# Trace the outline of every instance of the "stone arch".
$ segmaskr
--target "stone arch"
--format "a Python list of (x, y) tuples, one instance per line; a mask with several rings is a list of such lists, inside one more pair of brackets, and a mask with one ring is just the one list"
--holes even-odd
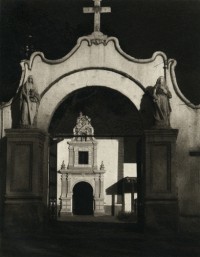
[(86, 179), (82, 178), (83, 179), (78, 179), (73, 182), (75, 183), (72, 183), (71, 189), (71, 193), (73, 193), (74, 187), (79, 183), (83, 182), (87, 183), (91, 186), (93, 190), (93, 195), (94, 193), (95, 189), (94, 191), (94, 185), (91, 183), (92, 182)]
[(91, 87), (96, 85), (110, 88), (120, 92), (128, 98), (135, 105), (138, 110), (140, 109), (141, 100), (144, 94), (144, 88), (140, 87), (130, 78), (118, 73), (113, 73), (113, 71), (98, 69), (100, 70), (86, 70), (82, 71), (63, 77), (59, 80), (58, 80), (54, 86), (50, 87), (48, 91), (42, 97), (38, 113), (38, 123), (37, 127), (42, 130), (47, 132), (52, 118), (55, 112), (58, 107), (65, 99), (69, 94), (78, 89), (86, 87)]
[(125, 96), (118, 91), (107, 87), (99, 86), (92, 86), (78, 89), (67, 95), (65, 99), (58, 107), (54, 113), (49, 126), (48, 131), (52, 136), (63, 135), (72, 135), (74, 126), (75, 126), (77, 117), (81, 111), (92, 119), (92, 123), (95, 128), (95, 135), (130, 135), (136, 130), (140, 131), (144, 129), (143, 122), (143, 118), (141, 114), (132, 102)]

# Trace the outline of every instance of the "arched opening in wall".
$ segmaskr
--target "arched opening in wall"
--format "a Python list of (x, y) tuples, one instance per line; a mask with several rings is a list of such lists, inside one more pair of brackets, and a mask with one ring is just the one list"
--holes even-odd
[(76, 184), (73, 189), (73, 199), (72, 203), (73, 215), (93, 215), (93, 191), (92, 187), (89, 183), (85, 182), (80, 182)]
[[(138, 206), (138, 199), (142, 198), (142, 187), (139, 181), (141, 170), (141, 136), (143, 132), (143, 126), (139, 111), (129, 99), (118, 91), (106, 87), (98, 86), (92, 86), (77, 90), (68, 95), (56, 110), (52, 118), (49, 130), (52, 140), (51, 142), (49, 162), (49, 206), (57, 206), (57, 212), (55, 208), (50, 208), (50, 213), (53, 213), (55, 217), (72, 215), (74, 210), (72, 185), (85, 178), (93, 185), (94, 191), (94, 198), (93, 213), (127, 219), (137, 220), (139, 211)], [(89, 117), (92, 126), (94, 130), (93, 141), (88, 140), (85, 136), (80, 137), (80, 142), (75, 140), (74, 129), (80, 116), (80, 111), (84, 117)], [(102, 162), (104, 167), (102, 172)]]

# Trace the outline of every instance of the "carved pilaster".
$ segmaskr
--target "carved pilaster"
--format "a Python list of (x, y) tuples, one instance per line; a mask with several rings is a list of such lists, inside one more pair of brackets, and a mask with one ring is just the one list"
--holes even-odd
[(72, 205), (71, 188), (71, 180), (68, 176), (68, 174), (62, 174), (62, 176), (61, 181), (62, 179), (61, 188), (61, 199), (60, 197), (61, 203), (61, 207), (60, 214), (61, 218), (63, 216), (72, 215)]
[(72, 167), (73, 167), (74, 163), (74, 147), (71, 145), (70, 144), (68, 150), (69, 148), (69, 165), (68, 163), (69, 168)]
[(67, 174), (62, 174), (61, 177), (61, 197), (66, 197), (67, 193), (66, 181), (67, 179)]
[(104, 175), (102, 174), (100, 174), (100, 198), (104, 198)]
[(97, 168), (97, 143), (96, 142), (92, 144), (94, 145), (93, 148), (93, 165), (96, 170)]
[(95, 178), (95, 198), (98, 198), (100, 196), (99, 191), (99, 178), (97, 175)]

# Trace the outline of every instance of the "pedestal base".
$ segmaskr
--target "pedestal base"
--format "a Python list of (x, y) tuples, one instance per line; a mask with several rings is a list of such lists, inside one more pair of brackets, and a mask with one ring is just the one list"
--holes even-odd
[(43, 226), (45, 222), (45, 218), (47, 218), (45, 214), (45, 208), (42, 202), (35, 202), (33, 199), (28, 202), (24, 201), (14, 202), (6, 202), (5, 206), (4, 219), (4, 230), (24, 231), (31, 230), (40, 230)]
[(178, 228), (178, 202), (176, 201), (146, 201), (145, 206), (145, 224), (147, 228), (154, 229), (160, 229), (176, 231)]
[(144, 144), (144, 156), (143, 163), (145, 164), (145, 168), (143, 173), (143, 177), (139, 179), (144, 182), (145, 188), (143, 188), (144, 219), (145, 227), (150, 228), (166, 229), (171, 230), (176, 230), (178, 226), (178, 201), (176, 179), (175, 147), (178, 130), (174, 129), (155, 129), (151, 130), (145, 131)]
[(44, 204), (43, 167), (43, 161), (45, 141), (46, 135), (41, 131), (37, 129), (6, 129), (7, 145), (7, 167), (6, 186), (4, 222), (6, 228), (11, 226), (15, 229), (19, 229), (23, 230), (28, 229), (40, 229), (40, 225), (45, 222), (45, 217), (47, 213), (47, 209)]
[(104, 198), (95, 198), (94, 201), (95, 208), (94, 209), (94, 216), (100, 216), (105, 215), (104, 202)]
[(70, 197), (62, 197), (60, 198), (61, 200), (61, 204), (60, 215), (61, 217), (66, 216), (70, 216), (74, 215), (72, 213), (72, 198)]

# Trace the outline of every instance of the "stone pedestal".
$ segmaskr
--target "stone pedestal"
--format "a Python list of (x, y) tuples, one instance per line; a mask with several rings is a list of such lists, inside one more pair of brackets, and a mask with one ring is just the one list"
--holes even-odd
[(41, 131), (37, 129), (6, 129), (7, 145), (7, 169), (6, 184), (5, 207), (5, 226), (17, 226), (23, 228), (40, 225), (44, 220), (45, 209), (43, 201), (43, 162), (44, 152), (45, 134)]
[(144, 211), (144, 221), (146, 227), (159, 228), (166, 228), (176, 230), (178, 223), (178, 201), (176, 181), (175, 156), (175, 149), (176, 141), (178, 130), (174, 129), (156, 129), (152, 130), (146, 130), (144, 134), (144, 139), (143, 143), (144, 151), (143, 157), (144, 167), (142, 178), (144, 181), (144, 193), (143, 197)]
[(60, 217), (68, 216), (72, 216), (73, 215), (72, 210), (72, 197), (61, 197), (61, 204)]
[(94, 216), (98, 216), (105, 215), (104, 202), (104, 198), (94, 198)]

